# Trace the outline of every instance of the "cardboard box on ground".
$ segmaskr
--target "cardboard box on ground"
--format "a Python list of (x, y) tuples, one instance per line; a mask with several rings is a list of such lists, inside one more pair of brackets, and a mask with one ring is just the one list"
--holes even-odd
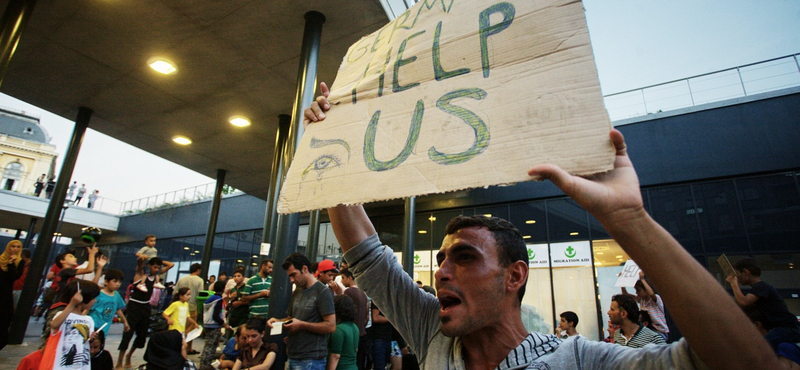
[(526, 171), (537, 163), (554, 163), (574, 174), (586, 175), (611, 170), (615, 152), (607, 134), (611, 127), (603, 102), (581, 2), (512, 0), (504, 2), (430, 0), (420, 2), (392, 22), (351, 46), (341, 65), (329, 97), (333, 105), (324, 122), (308, 126), (280, 193), (279, 212), (288, 213), (324, 208), (341, 204), (354, 204), (531, 180)]

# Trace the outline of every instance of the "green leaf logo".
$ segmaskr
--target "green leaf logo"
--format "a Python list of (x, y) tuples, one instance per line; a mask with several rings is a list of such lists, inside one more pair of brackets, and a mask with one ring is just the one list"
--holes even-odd
[(534, 259), (536, 254), (535, 253), (532, 249), (528, 249), (528, 254), (529, 260), (533, 260)]
[(415, 254), (414, 257), (414, 263), (416, 264), (420, 264), (421, 260), (420, 256), (417, 254)]
[(575, 257), (577, 253), (572, 246), (568, 246), (565, 251), (565, 256), (569, 258), (573, 258)]

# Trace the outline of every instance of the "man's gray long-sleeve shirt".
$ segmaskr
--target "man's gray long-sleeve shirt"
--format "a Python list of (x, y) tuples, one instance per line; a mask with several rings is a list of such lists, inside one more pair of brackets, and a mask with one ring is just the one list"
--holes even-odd
[[(344, 256), (359, 285), (375, 303), (416, 352), (423, 370), (465, 369), (460, 338), (447, 337), (440, 331), (439, 303), (437, 298), (420, 290), (414, 281), (403, 270), (389, 247), (382, 245), (377, 235), (372, 235), (350, 250)], [(659, 346), (651, 345), (638, 350), (608, 343), (591, 341), (580, 336), (570, 338), (562, 342), (552, 335), (532, 333), (518, 347), (509, 353), (497, 369), (686, 369), (705, 368), (692, 352), (684, 339), (670, 345)]]

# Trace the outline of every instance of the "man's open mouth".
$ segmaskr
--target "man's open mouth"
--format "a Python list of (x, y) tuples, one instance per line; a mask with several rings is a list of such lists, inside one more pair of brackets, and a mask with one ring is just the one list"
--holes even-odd
[(444, 311), (450, 308), (461, 304), (461, 300), (455, 297), (451, 296), (441, 296), (440, 298), (439, 296), (440, 305), (443, 311)]

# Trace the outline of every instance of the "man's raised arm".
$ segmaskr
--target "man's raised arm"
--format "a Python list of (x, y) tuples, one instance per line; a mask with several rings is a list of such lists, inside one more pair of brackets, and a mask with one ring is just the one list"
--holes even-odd
[[(376, 232), (372, 224), (362, 206), (341, 206), (329, 208), (328, 212), (333, 230), (344, 253)], [(324, 81), (320, 85), (320, 91), (322, 95), (318, 96), (311, 106), (304, 110), (304, 125), (308, 125), (312, 122), (318, 122), (325, 119), (325, 114), (331, 107), (331, 103), (326, 99), (329, 95), (329, 89)]]
[(604, 227), (651, 279), (659, 289), (666, 305), (692, 348), (709, 367), (716, 369), (746, 368), (751, 369), (776, 369), (781, 367), (777, 357), (736, 304), (715, 279), (663, 228), (648, 215), (643, 206), (637, 175), (627, 154), (624, 139), (619, 131), (613, 129), (610, 135), (616, 150), (615, 168), (610, 172), (586, 178), (573, 176), (555, 165), (539, 165), (529, 170), (529, 175), (550, 180), (601, 222)]

